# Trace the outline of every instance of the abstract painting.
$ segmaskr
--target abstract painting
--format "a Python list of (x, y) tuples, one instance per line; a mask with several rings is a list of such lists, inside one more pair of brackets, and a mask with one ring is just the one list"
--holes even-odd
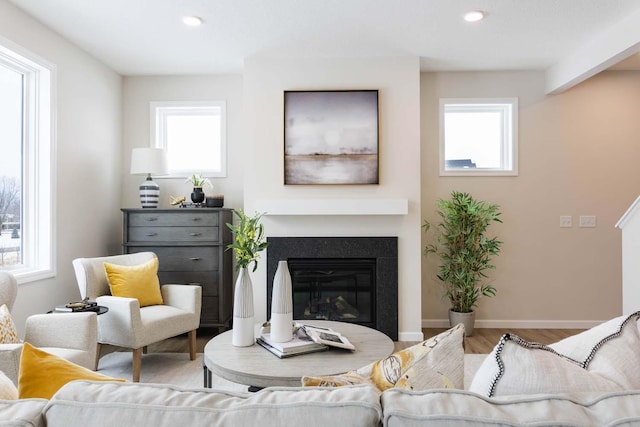
[(378, 151), (379, 142), (378, 119), (378, 90), (336, 90), (332, 91), (284, 91), (284, 183), (288, 185), (305, 184), (378, 184), (378, 170), (379, 166)]

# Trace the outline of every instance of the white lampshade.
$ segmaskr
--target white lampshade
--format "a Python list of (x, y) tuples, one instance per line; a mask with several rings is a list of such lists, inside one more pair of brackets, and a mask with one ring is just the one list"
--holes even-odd
[(134, 148), (132, 151), (130, 174), (166, 175), (168, 170), (167, 165), (166, 153), (165, 150), (158, 148)]
[(156, 208), (159, 204), (160, 189), (158, 184), (152, 181), (151, 175), (163, 175), (167, 174), (167, 165), (166, 154), (163, 149), (155, 148), (134, 148), (132, 153), (130, 174), (147, 174), (146, 180), (140, 185), (139, 190), (141, 205), (144, 208)]

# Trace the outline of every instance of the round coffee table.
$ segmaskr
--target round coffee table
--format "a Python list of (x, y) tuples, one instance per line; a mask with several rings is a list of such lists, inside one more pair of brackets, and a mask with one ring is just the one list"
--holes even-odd
[(205, 387), (211, 387), (211, 372), (229, 381), (258, 388), (273, 386), (301, 386), (301, 376), (322, 376), (339, 374), (362, 367), (390, 355), (394, 349), (393, 341), (383, 333), (373, 329), (358, 325), (344, 322), (308, 320), (301, 323), (332, 329), (341, 333), (356, 347), (356, 351), (351, 351), (333, 348), (327, 351), (300, 355), (281, 359), (257, 344), (247, 347), (236, 347), (231, 344), (232, 331), (227, 331), (211, 339), (206, 345), (204, 351)]

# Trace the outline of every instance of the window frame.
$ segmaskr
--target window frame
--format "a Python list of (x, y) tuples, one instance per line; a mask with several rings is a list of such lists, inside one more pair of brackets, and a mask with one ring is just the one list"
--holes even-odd
[[(518, 98), (441, 98), (439, 105), (439, 176), (518, 176)], [(446, 106), (454, 106), (461, 111), (475, 112), (482, 111), (497, 111), (501, 113), (502, 123), (502, 140), (501, 147), (502, 157), (501, 161), (504, 166), (500, 168), (469, 168), (447, 169), (445, 159), (446, 138), (445, 131), (445, 110)]]
[(187, 178), (195, 173), (212, 178), (223, 178), (227, 176), (227, 132), (226, 101), (154, 101), (150, 103), (150, 147), (167, 149), (165, 118), (172, 112), (182, 112), (190, 110), (201, 113), (210, 110), (220, 110), (220, 149), (219, 154), (221, 161), (221, 165), (220, 170), (208, 169), (194, 169), (169, 171), (168, 175), (154, 176), (154, 179), (175, 178)]
[(56, 183), (55, 163), (56, 141), (56, 66), (7, 39), (0, 37), (0, 63), (24, 75), (23, 93), (22, 190), (21, 200), (22, 216), (21, 220), (22, 252), (22, 263), (16, 266), (0, 267), (4, 271), (12, 272), (19, 284), (55, 277), (56, 271), (55, 193)]

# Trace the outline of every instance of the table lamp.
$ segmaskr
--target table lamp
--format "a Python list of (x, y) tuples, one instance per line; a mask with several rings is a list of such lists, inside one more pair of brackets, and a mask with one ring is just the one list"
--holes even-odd
[(167, 175), (167, 163), (165, 150), (158, 148), (134, 148), (132, 152), (130, 174), (146, 174), (147, 178), (139, 187), (140, 200), (142, 208), (157, 208), (159, 204), (159, 193), (160, 195), (159, 185), (152, 180), (151, 175)]

